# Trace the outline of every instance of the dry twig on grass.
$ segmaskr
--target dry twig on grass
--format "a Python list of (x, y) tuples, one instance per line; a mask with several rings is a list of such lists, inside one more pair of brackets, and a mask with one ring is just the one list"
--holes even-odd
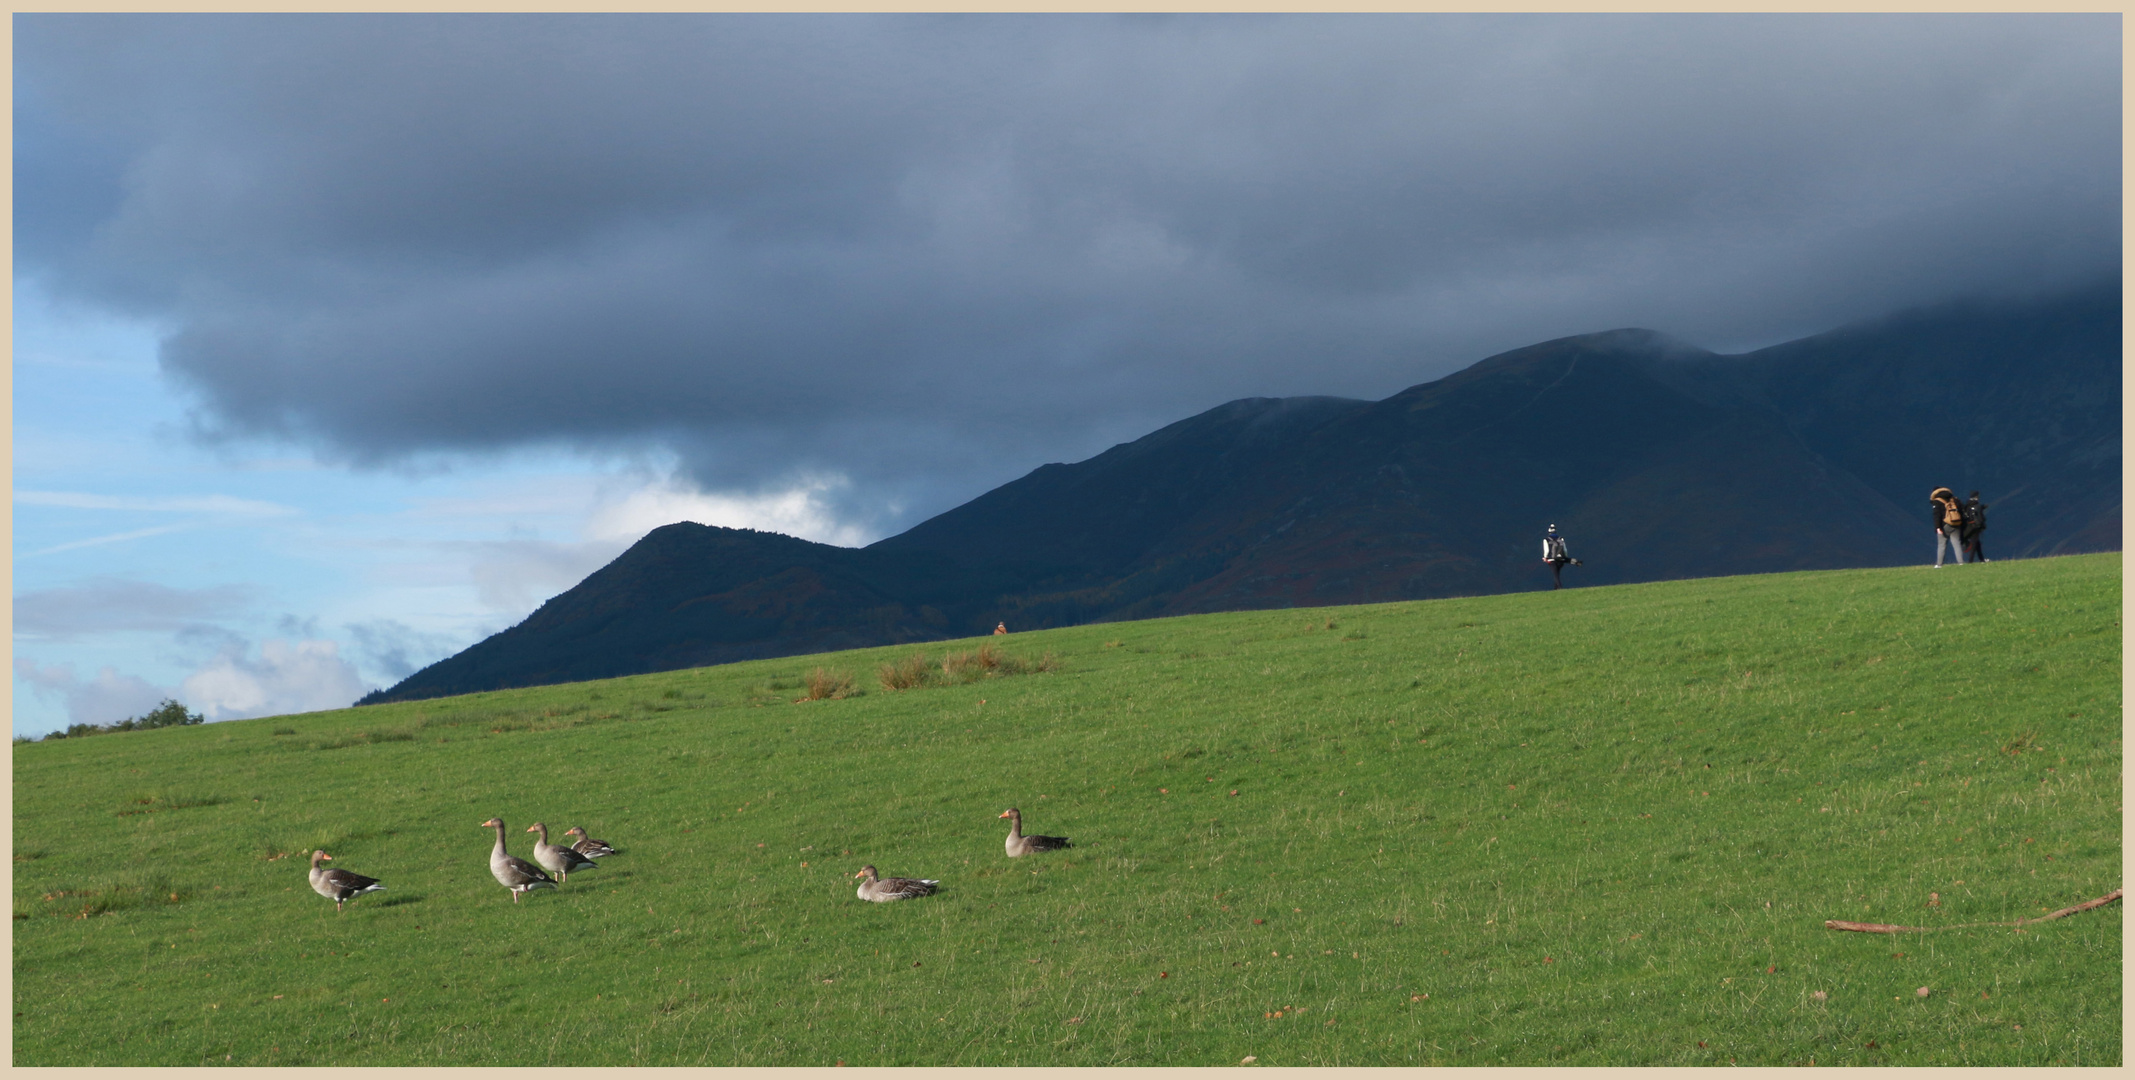
[(2116, 889), (2107, 895), (2037, 917), (2006, 922), (1985, 922), (1958, 924), (1940, 927), (1917, 927), (1888, 924), (1851, 922), (1842, 920), (1826, 920), (1825, 927), (1832, 930), (1890, 934), (1986, 926), (2008, 926), (2017, 927), (2057, 919), (2106, 905), (2121, 899), (2122, 889)]

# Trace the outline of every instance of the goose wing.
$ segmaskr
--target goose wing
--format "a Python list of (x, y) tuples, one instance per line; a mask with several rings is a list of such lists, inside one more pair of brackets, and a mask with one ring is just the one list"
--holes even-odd
[(898, 899), (925, 896), (934, 892), (939, 883), (938, 879), (916, 879), (897, 877), (881, 878), (874, 891), (884, 897)]
[(500, 883), (510, 888), (521, 889), (535, 887), (545, 884), (553, 887), (554, 882), (543, 869), (517, 857), (505, 855), (500, 858), (493, 858), (491, 863), (493, 874)]
[(316, 890), (338, 902), (369, 891), (380, 890), (386, 888), (378, 879), (337, 868), (323, 868), (314, 883)]

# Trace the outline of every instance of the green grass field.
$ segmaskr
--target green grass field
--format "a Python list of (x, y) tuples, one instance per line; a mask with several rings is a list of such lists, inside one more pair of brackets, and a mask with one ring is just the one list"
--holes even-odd
[[(2042, 925), (1889, 936), (1827, 931), (1826, 918), (1932, 925), (2023, 918), (2101, 895), (2121, 885), (2120, 560), (2116, 554), (1985, 565), (1762, 576), (1361, 607), (1204, 616), (1009, 635), (1002, 648), (1059, 670), (888, 693), (874, 671), (913, 648), (806, 657), (408, 704), (14, 746), (15, 1064), (1224, 1065), (1573, 1064), (2121, 1064), (2122, 911), (2118, 904)], [(623, 853), (515, 906), (486, 870), (495, 814), (527, 857), (526, 824), (583, 825)], [(389, 886), (339, 913), (307, 888), (305, 856), (316, 845)], [(856, 900), (852, 875), (862, 865), (944, 881), (940, 895), (881, 906)], [(1007, 860), (998, 813), (1013, 804), (1034, 831), (1074, 837), (1073, 851)], [(795, 703), (818, 666), (855, 675), (859, 697)]]

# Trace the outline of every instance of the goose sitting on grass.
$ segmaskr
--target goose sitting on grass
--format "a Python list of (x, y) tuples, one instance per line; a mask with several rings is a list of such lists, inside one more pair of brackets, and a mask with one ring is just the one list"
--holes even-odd
[(522, 893), (537, 888), (555, 888), (556, 884), (541, 868), (507, 854), (504, 823), (497, 817), (482, 823), (484, 827), (493, 827), (496, 832), (496, 842), (490, 857), (490, 868), (497, 881), (512, 891), (513, 902), (517, 903)]
[(387, 887), (376, 879), (338, 868), (320, 867), (321, 860), (332, 860), (332, 856), (322, 850), (315, 850), (310, 863), (310, 880), (312, 888), (320, 895), (334, 901), (338, 913), (346, 901), (366, 892), (383, 890)]
[(1067, 849), (1073, 846), (1068, 838), (1022, 834), (1020, 811), (1012, 807), (998, 817), (1011, 819), (1011, 828), (1005, 843), (1006, 854), (1010, 857), (1018, 857), (1031, 853)]
[(925, 896), (934, 892), (939, 883), (937, 879), (878, 878), (876, 868), (869, 864), (854, 876), (866, 878), (858, 888), (857, 894), (861, 899), (874, 902), (888, 902), (908, 898)]
[(534, 847), (535, 860), (556, 875), (559, 882), (567, 882), (568, 873), (597, 867), (593, 859), (569, 847), (549, 843), (547, 827), (544, 823), (536, 822), (525, 831), (538, 833), (539, 837)]
[(617, 853), (607, 841), (591, 838), (583, 828), (575, 826), (565, 831), (565, 836), (576, 835), (581, 838), (572, 846), (572, 850), (591, 859), (597, 859)]

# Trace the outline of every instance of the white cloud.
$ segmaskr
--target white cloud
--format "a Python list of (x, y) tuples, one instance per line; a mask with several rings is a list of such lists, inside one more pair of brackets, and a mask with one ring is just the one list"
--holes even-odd
[(205, 667), (183, 680), (181, 699), (213, 721), (348, 707), (367, 690), (353, 665), (339, 655), (338, 643), (328, 640), (287, 641), (276, 639), (263, 642), (257, 659), (248, 658), (246, 648), (224, 649)]
[(655, 528), (681, 521), (776, 532), (813, 541), (844, 546), (859, 546), (872, 539), (860, 526), (840, 521), (826, 496), (851, 486), (845, 477), (812, 478), (785, 490), (756, 495), (717, 494), (699, 491), (672, 475), (619, 496), (606, 499), (593, 510), (584, 527), (590, 539), (634, 541)]
[(41, 667), (32, 659), (18, 656), (13, 663), (16, 674), (43, 696), (57, 695), (64, 699), (69, 722), (106, 725), (147, 713), (172, 694), (138, 677), (120, 674), (114, 667), (102, 666), (93, 678), (85, 681), (78, 678), (71, 662)]

